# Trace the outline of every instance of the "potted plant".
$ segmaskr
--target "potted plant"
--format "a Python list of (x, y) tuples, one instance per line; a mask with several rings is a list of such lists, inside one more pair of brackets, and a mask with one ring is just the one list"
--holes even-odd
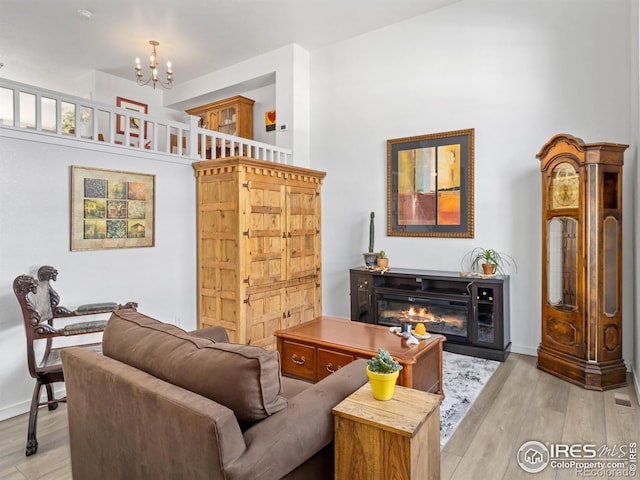
[(505, 268), (512, 265), (513, 265), (517, 272), (517, 266), (515, 260), (509, 255), (505, 253), (499, 252), (493, 249), (488, 249), (477, 247), (467, 254), (469, 258), (471, 271), (480, 272), (480, 268), (482, 268), (483, 273), (488, 275), (497, 274), (505, 275)]
[(365, 266), (370, 267), (376, 265), (378, 254), (377, 252), (374, 252), (374, 239), (375, 235), (374, 226), (374, 220), (375, 214), (373, 211), (370, 213), (369, 232), (369, 241), (368, 252), (363, 254), (364, 256)]
[(380, 250), (377, 260), (377, 266), (383, 268), (388, 268), (389, 260), (384, 250)]
[(367, 361), (367, 373), (371, 386), (374, 398), (378, 400), (390, 400), (393, 396), (395, 385), (400, 371), (404, 367), (391, 357), (390, 353), (382, 349), (378, 349), (378, 354)]

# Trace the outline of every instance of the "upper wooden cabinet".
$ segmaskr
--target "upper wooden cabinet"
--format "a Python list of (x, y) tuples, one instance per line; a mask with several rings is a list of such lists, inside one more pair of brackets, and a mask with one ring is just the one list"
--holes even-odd
[(201, 127), (227, 134), (241, 137), (249, 139), (253, 139), (253, 106), (256, 101), (240, 96), (235, 96), (230, 98), (186, 110), (187, 114), (201, 117)]

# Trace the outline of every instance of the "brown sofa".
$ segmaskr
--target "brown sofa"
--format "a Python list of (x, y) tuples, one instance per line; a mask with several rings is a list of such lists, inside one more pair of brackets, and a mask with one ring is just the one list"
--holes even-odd
[(173, 325), (163, 323), (130, 309), (118, 309), (111, 315), (103, 337), (103, 356), (74, 346), (63, 350), (62, 356), (67, 394), (73, 480), (197, 479), (266, 480), (303, 478), (307, 480), (333, 478), (333, 427), (332, 408), (366, 382), (365, 360), (356, 360), (315, 385), (280, 376), (278, 352), (247, 345), (230, 344), (223, 328), (210, 328), (189, 333)]

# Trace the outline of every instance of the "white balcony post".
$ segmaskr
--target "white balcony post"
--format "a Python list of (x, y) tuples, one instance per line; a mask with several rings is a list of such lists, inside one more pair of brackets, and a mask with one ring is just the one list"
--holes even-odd
[[(199, 159), (200, 157), (198, 154), (198, 131), (199, 127), (200, 117), (191, 115), (186, 115), (185, 118), (189, 126), (189, 139), (187, 148), (187, 152), (190, 157), (194, 159)], [(181, 139), (178, 140), (181, 146)]]

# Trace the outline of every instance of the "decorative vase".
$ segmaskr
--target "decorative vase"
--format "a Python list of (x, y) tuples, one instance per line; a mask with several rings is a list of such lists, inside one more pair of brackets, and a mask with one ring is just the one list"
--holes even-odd
[(383, 401), (390, 400), (393, 396), (394, 391), (397, 379), (399, 375), (399, 370), (391, 373), (379, 373), (370, 371), (367, 365), (367, 373), (371, 386), (373, 395), (375, 399)]
[(364, 258), (365, 266), (371, 267), (376, 265), (379, 254), (378, 252), (374, 252), (370, 253), (364, 253)]
[(482, 266), (484, 274), (489, 275), (490, 275), (494, 274), (496, 266), (495, 264), (485, 263), (481, 265)]
[(388, 268), (389, 260), (389, 259), (385, 257), (386, 258), (377, 258), (377, 266), (383, 268)]

